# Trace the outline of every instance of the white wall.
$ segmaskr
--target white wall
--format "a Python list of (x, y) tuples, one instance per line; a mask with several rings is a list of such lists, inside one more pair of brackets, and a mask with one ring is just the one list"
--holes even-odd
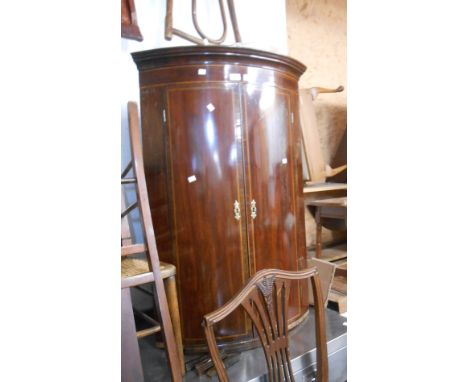
[[(172, 46), (185, 46), (194, 44), (176, 36), (170, 41), (164, 40), (164, 23), (166, 11), (166, 0), (135, 0), (135, 4), (138, 22), (144, 40), (140, 42), (125, 39), (121, 39), (120, 83), (121, 99), (121, 167), (124, 168), (130, 159), (130, 153), (128, 137), (127, 103), (130, 99), (139, 102), (139, 93), (138, 72), (130, 54), (132, 52)], [(235, 0), (237, 18), (243, 46), (270, 51), (286, 55), (288, 51), (287, 41), (286, 12), (285, 0)], [(218, 38), (222, 32), (222, 24), (219, 9), (218, 0), (199, 0), (197, 11), (199, 23), (204, 33), (213, 38)], [(173, 15), (173, 27), (198, 37), (192, 23), (191, 8), (192, 0), (174, 0)], [(228, 33), (224, 45), (231, 45), (235, 42), (226, 1), (224, 0), (226, 13)], [(131, 224), (134, 228), (134, 234), (137, 241), (142, 241), (141, 231), (138, 225), (138, 215), (135, 210), (131, 217)], [(136, 198), (130, 190), (127, 194), (128, 204)]]

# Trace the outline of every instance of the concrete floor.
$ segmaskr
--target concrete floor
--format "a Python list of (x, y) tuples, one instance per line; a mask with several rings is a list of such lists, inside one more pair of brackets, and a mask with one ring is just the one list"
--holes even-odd
[[(290, 332), (290, 349), (292, 364), (296, 381), (314, 381), (315, 347), (314, 325), (313, 308), (310, 308), (310, 313), (307, 319), (297, 328)], [(326, 313), (327, 336), (329, 360), (330, 382), (342, 382), (346, 381), (347, 361), (347, 334), (346, 319), (335, 311), (327, 308)], [(266, 381), (266, 364), (262, 348), (242, 352), (240, 361), (228, 369), (228, 374), (231, 382)], [(139, 340), (141, 355), (146, 382), (171, 381), (166, 363), (164, 351), (155, 347), (155, 336), (150, 336)], [(210, 378), (206, 376), (199, 377), (192, 371), (186, 374), (184, 381), (197, 381), (202, 382), (217, 381), (216, 377)], [(195, 357), (186, 355), (185, 360), (186, 362)]]

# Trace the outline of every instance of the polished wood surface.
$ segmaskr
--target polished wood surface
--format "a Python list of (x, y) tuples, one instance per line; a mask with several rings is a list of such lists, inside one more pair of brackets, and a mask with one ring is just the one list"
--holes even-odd
[[(200, 67), (213, 64), (222, 65), (235, 65), (236, 72), (250, 72), (252, 68), (267, 69), (275, 69), (284, 76), (289, 76), (298, 79), (304, 72), (306, 68), (302, 63), (292, 58), (274, 53), (253, 49), (234, 47), (220, 46), (222, 47), (212, 46), (199, 47), (195, 46), (183, 46), (179, 47), (175, 47), (150, 50), (132, 53), (132, 56), (137, 66), (141, 76), (143, 71), (160, 68), (165, 65), (171, 66), (195, 64)], [(229, 74), (234, 72), (228, 69), (224, 79), (229, 80)], [(297, 83), (295, 88), (290, 90), (298, 92)], [(250, 79), (250, 83), (258, 82), (254, 79)]]
[[(161, 259), (176, 265), (183, 339), (185, 348), (204, 346), (204, 335), (200, 324), (204, 314), (221, 306), (233, 296), (256, 271), (266, 268), (299, 269), (305, 265), (304, 207), (302, 189), (301, 145), (298, 112), (298, 79), (305, 69), (302, 64), (291, 58), (251, 49), (223, 47), (178, 47), (133, 53), (139, 71), (144, 161), (151, 209)], [(221, 344), (248, 342), (253, 338), (252, 324), (243, 312), (236, 312), (215, 329)], [(307, 313), (307, 290), (295, 281), (292, 290), (288, 317), (291, 326)]]
[[(323, 301), (322, 291), (317, 268), (313, 267), (299, 272), (291, 272), (274, 269), (265, 269), (255, 274), (244, 288), (237, 293), (230, 301), (215, 311), (204, 316), (203, 324), (210, 354), (217, 371), (219, 380), (223, 382), (229, 382), (226, 370), (217, 347), (213, 327), (234, 312), (241, 306), (252, 320), (259, 336), (264, 350), (268, 376), (268, 380), (272, 382), (287, 381), (294, 382), (294, 376), (289, 353), (287, 315), (287, 308), (292, 280), (311, 279), (314, 301)], [(324, 303), (317, 303), (315, 307), (315, 330), (317, 350), (317, 382), (328, 382), (328, 358), (324, 312)]]
[[(232, 214), (233, 204), (236, 200), (242, 203), (242, 172), (241, 161), (236, 159), (241, 156), (241, 148), (236, 142), (234, 129), (227, 129), (226, 125), (235, 126), (234, 104), (236, 95), (233, 87), (196, 86), (169, 88), (167, 95), (168, 140), (169, 158), (171, 163), (174, 237), (176, 262), (179, 270), (181, 307), (183, 317), (202, 317), (203, 314), (216, 308), (219, 300), (232, 295), (241, 287), (248, 276), (246, 265), (245, 234), (242, 233), (243, 219), (237, 221)], [(234, 316), (231, 320), (217, 330), (220, 336), (229, 336), (248, 331), (242, 316)], [(184, 333), (187, 338), (197, 338), (200, 334), (201, 327), (184, 321)], [(207, 105), (212, 105), (212, 112)]]
[[(246, 135), (247, 158), (246, 162), (248, 204), (255, 200), (257, 217), (253, 218), (248, 213), (250, 251), (253, 255), (251, 265), (251, 274), (262, 269), (276, 267), (287, 270), (297, 270), (298, 261), (305, 261), (305, 252), (298, 245), (298, 233), (304, 225), (304, 217), (303, 204), (297, 205), (296, 200), (298, 189), (303, 187), (294, 176), (299, 171), (300, 162), (295, 156), (293, 130), (292, 126), (294, 112), (291, 108), (291, 95), (279, 91), (274, 88), (252, 88), (244, 90)], [(300, 291), (295, 282), (290, 298), (294, 301), (289, 311), (295, 318), (299, 316), (304, 307), (300, 305)]]

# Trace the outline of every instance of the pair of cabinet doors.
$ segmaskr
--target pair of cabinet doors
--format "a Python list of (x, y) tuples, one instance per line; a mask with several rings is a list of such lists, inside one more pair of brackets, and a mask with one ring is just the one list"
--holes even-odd
[[(225, 83), (209, 84), (173, 85), (161, 88), (153, 96), (142, 93), (142, 112), (145, 165), (159, 252), (162, 259), (176, 265), (184, 344), (203, 340), (203, 332), (200, 325), (203, 315), (214, 310), (225, 303), (241, 289), (251, 275), (260, 269), (273, 268), (296, 270), (305, 262), (304, 216), (302, 194), (301, 142), (297, 106), (297, 93), (269, 85)], [(242, 312), (236, 312), (216, 329), (219, 340), (253, 335), (251, 324)], [(297, 284), (291, 291), (289, 318), (294, 321), (305, 312), (307, 303)]]

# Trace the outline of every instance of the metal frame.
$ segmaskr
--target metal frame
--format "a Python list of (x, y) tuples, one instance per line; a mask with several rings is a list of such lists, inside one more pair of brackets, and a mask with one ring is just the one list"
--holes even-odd
[[(227, 33), (227, 27), (226, 14), (224, 6), (224, 0), (219, 0), (219, 4), (223, 26), (223, 30), (222, 35), (218, 38), (211, 38), (204, 33), (198, 21), (197, 14), (197, 0), (192, 0), (192, 20), (195, 28), (200, 37), (197, 37), (173, 27), (173, 0), (167, 0), (166, 5), (165, 30), (165, 40), (172, 40), (173, 35), (175, 35), (199, 45), (206, 45), (211, 44), (216, 45), (220, 45), (225, 41)], [(228, 8), (233, 29), (236, 43), (240, 43), (241, 39), (234, 4), (234, 0), (226, 0), (228, 4)]]

